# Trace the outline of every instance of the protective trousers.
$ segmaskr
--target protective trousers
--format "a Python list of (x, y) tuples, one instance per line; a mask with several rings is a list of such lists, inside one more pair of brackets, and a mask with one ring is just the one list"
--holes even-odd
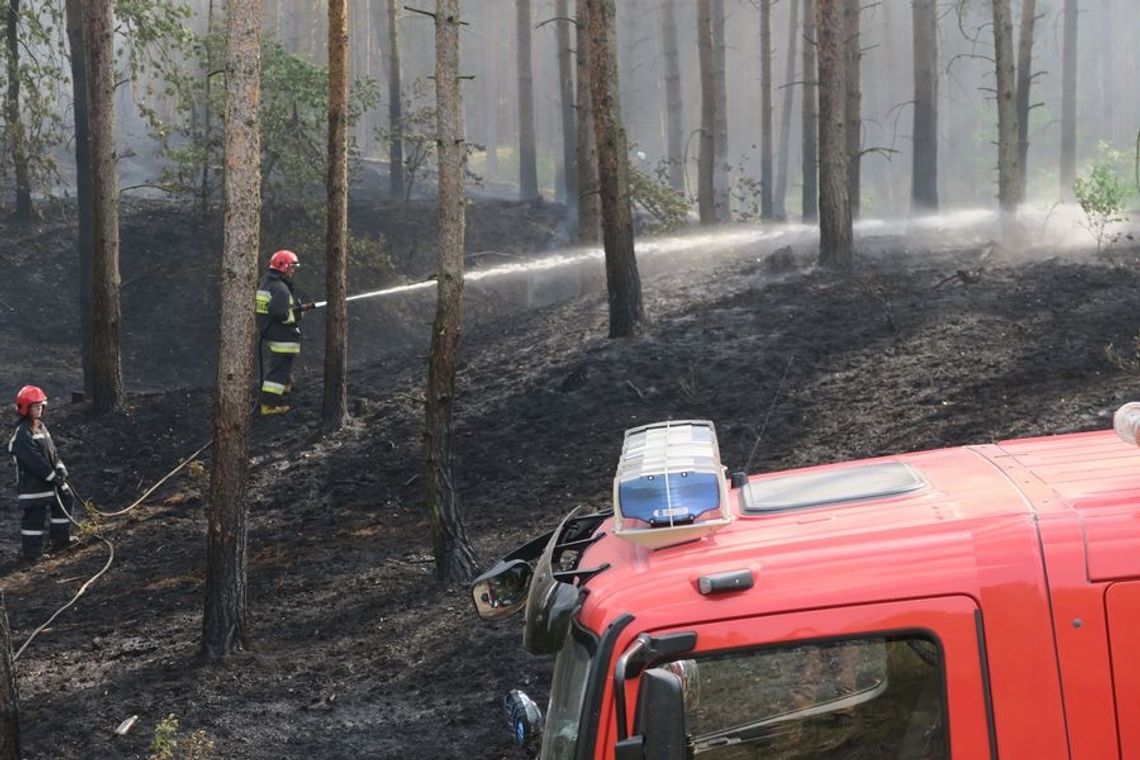
[(286, 345), (295, 345), (297, 350), (281, 351), (275, 350), (271, 345), (269, 355), (269, 365), (261, 386), (261, 403), (268, 406), (281, 406), (288, 405), (292, 387), (292, 367), (294, 359), (299, 351), (300, 343)]
[[(20, 501), (23, 511), (21, 522), (21, 553), (26, 559), (34, 560), (40, 557), (43, 551), (43, 544), (45, 521), (50, 515), (50, 541), (53, 549), (65, 547), (69, 544), (71, 524), (64, 511), (63, 504), (54, 491), (47, 494), (36, 494), (34, 498), (25, 498), (21, 494)], [(69, 495), (62, 497), (70, 502)]]

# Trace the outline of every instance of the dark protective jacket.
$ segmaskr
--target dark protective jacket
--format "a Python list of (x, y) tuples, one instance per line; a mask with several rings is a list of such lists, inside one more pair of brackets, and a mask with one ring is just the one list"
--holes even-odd
[(28, 418), (22, 418), (8, 444), (8, 450), (16, 467), (17, 475), (17, 491), (19, 500), (39, 499), (53, 496), (56, 488), (62, 485), (59, 470), (62, 463), (46, 426), (41, 422), (38, 428), (33, 431)]
[(276, 270), (270, 270), (261, 281), (256, 296), (257, 326), (260, 338), (273, 353), (299, 353), (300, 349), (301, 333), (299, 324), (301, 316), (300, 304), (294, 293), (292, 281)]

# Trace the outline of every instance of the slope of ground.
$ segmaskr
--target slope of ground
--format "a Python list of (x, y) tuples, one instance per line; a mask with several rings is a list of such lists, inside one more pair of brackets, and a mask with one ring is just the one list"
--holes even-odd
[[(771, 257), (769, 247), (695, 261), (649, 275), (642, 284), (653, 322), (637, 339), (607, 341), (605, 294), (592, 293), (544, 308), (498, 314), (491, 294), (474, 290), (458, 385), (458, 473), (468, 529), (482, 565), (553, 524), (575, 504), (605, 506), (623, 429), (665, 417), (715, 420), (725, 462), (764, 470), (921, 448), (1105, 427), (1115, 406), (1136, 394), (1134, 343), (1140, 306), (1140, 263), (1134, 250), (1105, 261), (1078, 257), (1015, 262), (974, 249), (930, 249), (890, 239), (866, 241), (854, 282), (806, 267), (806, 246)], [(201, 729), (216, 743), (215, 757), (235, 760), (377, 758), (516, 758), (498, 700), (510, 688), (524, 688), (542, 704), (551, 664), (523, 654), (518, 620), (488, 626), (475, 621), (465, 587), (442, 587), (433, 580), (428, 523), (422, 507), (421, 404), (426, 344), (355, 355), (349, 386), (355, 422), (336, 436), (319, 435), (319, 361), (304, 373), (295, 414), (255, 422), (250, 496), (249, 591), (252, 649), (220, 667), (197, 661), (203, 591), (205, 474), (191, 467), (136, 510), (103, 526), (116, 548), (116, 563), (89, 593), (31, 645), (18, 664), (26, 758), (145, 758), (156, 721), (173, 713), (186, 731)], [(131, 413), (115, 418), (94, 417), (83, 405), (55, 405), (48, 420), (78, 484), (102, 508), (122, 507), (208, 437), (208, 389), (200, 382), (131, 396)], [(72, 553), (24, 570), (9, 562), (2, 582), (17, 645), (106, 561), (101, 543), (90, 542)], [(29, 378), (53, 370), (30, 336), (52, 332), (42, 313), (7, 332), (15, 362), (5, 373)], [(157, 349), (165, 337), (140, 323), (125, 327), (141, 345)], [(10, 507), (0, 549), (7, 558), (16, 552), (16, 516)], [(121, 738), (111, 731), (130, 714), (140, 716), (136, 729)], [(210, 333), (198, 326), (200, 351), (208, 353)], [(1109, 361), (1107, 345), (1117, 346), (1124, 358)], [(357, 327), (383, 333), (389, 325), (368, 323)]]

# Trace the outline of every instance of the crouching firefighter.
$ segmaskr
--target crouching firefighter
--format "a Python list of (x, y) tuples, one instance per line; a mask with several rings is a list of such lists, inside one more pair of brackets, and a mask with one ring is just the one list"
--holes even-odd
[(67, 548), (73, 540), (68, 513), (75, 514), (75, 499), (67, 480), (68, 472), (58, 453), (42, 418), (47, 400), (46, 394), (39, 387), (28, 385), (19, 390), (15, 405), (20, 419), (7, 447), (17, 470), (17, 501), (22, 510), (21, 527), (21, 557), (27, 561), (35, 561), (42, 556), (45, 519), (48, 523), (51, 548), (56, 551)]
[(298, 256), (290, 250), (280, 250), (273, 254), (269, 263), (269, 270), (260, 283), (256, 296), (257, 328), (260, 336), (259, 358), (262, 345), (269, 350), (269, 366), (262, 373), (260, 393), (260, 411), (263, 416), (288, 411), (292, 387), (293, 360), (301, 351), (301, 315), (308, 305), (303, 305), (294, 294), (293, 273), (300, 266)]

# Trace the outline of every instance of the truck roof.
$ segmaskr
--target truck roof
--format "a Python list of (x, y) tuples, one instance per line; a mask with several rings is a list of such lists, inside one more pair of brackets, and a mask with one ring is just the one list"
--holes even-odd
[[(1029, 584), (1045, 596), (1049, 593), (1044, 566), (1052, 535), (1084, 551), (1086, 583), (1140, 575), (1140, 553), (1135, 550), (1140, 531), (1140, 451), (1106, 431), (1026, 439), (905, 454), (753, 476), (727, 493), (734, 520), (708, 537), (653, 550), (607, 533), (583, 554), (581, 567), (610, 567), (590, 579), (579, 618), (596, 632), (619, 614), (636, 609), (640, 630), (726, 618), (941, 595), (970, 595), (981, 605), (984, 599), (1001, 600), (1004, 590)], [(747, 590), (704, 597), (697, 588), (700, 576), (751, 569), (755, 585)]]

